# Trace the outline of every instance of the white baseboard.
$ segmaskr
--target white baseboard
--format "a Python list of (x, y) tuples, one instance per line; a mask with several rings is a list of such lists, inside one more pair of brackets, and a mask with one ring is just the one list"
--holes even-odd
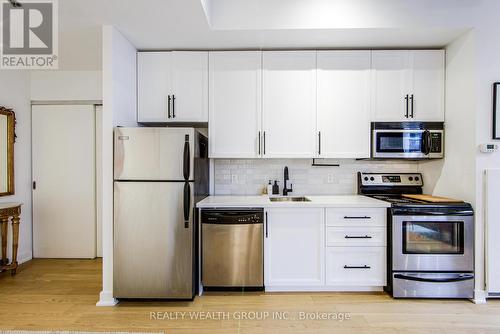
[(475, 304), (482, 304), (486, 303), (486, 300), (487, 294), (485, 290), (474, 290), (474, 299), (472, 299), (472, 302)]
[(378, 292), (383, 291), (383, 287), (375, 286), (270, 286), (272, 287), (266, 286), (265, 289), (266, 292)]
[(114, 306), (118, 304), (118, 300), (114, 298), (112, 292), (110, 291), (101, 291), (100, 296), (99, 294), (100, 299), (99, 300), (96, 304), (96, 306), (101, 307), (110, 307)]
[(25, 253), (19, 254), (18, 259), (18, 263), (20, 264), (25, 263), (33, 259), (32, 254), (30, 251), (29, 253)]

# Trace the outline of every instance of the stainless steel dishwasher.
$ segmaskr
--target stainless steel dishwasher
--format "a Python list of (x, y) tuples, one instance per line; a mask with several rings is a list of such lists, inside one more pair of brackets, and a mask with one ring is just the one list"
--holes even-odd
[(202, 240), (202, 283), (204, 288), (263, 288), (263, 209), (234, 209), (205, 209), (201, 210)]

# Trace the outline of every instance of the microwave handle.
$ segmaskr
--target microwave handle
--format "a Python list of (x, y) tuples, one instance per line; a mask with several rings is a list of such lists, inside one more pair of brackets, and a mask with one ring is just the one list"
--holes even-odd
[(431, 140), (430, 131), (426, 130), (422, 133), (422, 146), (423, 152), (425, 155), (429, 155), (431, 150), (431, 143), (430, 138)]

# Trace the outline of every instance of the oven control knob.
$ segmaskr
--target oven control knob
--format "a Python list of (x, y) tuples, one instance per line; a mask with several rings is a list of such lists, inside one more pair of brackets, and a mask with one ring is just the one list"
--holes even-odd
[(410, 176), (409, 179), (409, 181), (413, 181), (413, 177)]
[(415, 177), (415, 181), (419, 181), (420, 180), (419, 177)]
[(364, 177), (364, 180), (367, 181), (370, 179), (368, 177)]
[(374, 177), (370, 177), (370, 180), (373, 181), (376, 179)]

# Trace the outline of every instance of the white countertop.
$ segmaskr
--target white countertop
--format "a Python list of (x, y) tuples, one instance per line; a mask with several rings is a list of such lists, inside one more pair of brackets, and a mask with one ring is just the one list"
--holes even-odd
[(390, 207), (390, 203), (364, 196), (360, 195), (345, 195), (323, 196), (304, 196), (311, 200), (308, 202), (270, 202), (268, 195), (258, 195), (256, 196), (210, 196), (197, 203), (197, 208), (231, 207), (261, 207), (265, 208), (272, 207), (295, 207), (299, 208), (314, 207), (329, 207), (346, 208), (350, 207), (359, 208), (386, 208)]

